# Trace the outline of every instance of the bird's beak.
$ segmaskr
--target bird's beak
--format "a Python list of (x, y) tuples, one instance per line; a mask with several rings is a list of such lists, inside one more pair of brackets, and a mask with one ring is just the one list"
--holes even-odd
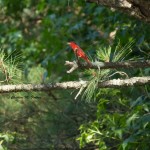
[(70, 42), (68, 42), (67, 45), (70, 45)]

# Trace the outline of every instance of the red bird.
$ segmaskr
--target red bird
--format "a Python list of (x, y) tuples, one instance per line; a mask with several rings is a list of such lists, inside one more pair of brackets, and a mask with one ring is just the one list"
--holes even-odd
[(91, 65), (91, 62), (87, 56), (81, 48), (74, 42), (70, 42), (68, 43), (69, 45), (73, 50), (75, 54), (79, 57), (83, 59), (89, 64)]

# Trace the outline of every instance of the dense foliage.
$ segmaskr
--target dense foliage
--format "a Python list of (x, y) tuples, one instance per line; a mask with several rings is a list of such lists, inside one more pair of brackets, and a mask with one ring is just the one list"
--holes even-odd
[[(36, 92), (8, 94), (1, 94), (0, 101), (0, 136), (1, 140), (0, 145), (1, 149), (14, 149), (18, 150), (23, 149), (80, 149), (95, 149), (97, 148), (101, 150), (110, 149), (130, 150), (131, 149), (149, 149), (150, 145), (149, 141), (150, 135), (150, 95), (148, 86), (116, 89), (97, 89), (95, 85), (98, 80), (106, 80), (105, 77), (118, 78), (126, 78), (119, 74), (115, 74), (116, 70), (97, 71), (93, 70), (84, 71), (80, 70), (69, 74), (66, 73), (67, 69), (64, 65), (66, 60), (74, 60), (75, 57), (72, 51), (67, 45), (67, 41), (74, 41), (81, 46), (92, 60), (106, 61), (145, 60), (150, 58), (150, 47), (149, 43), (150, 39), (150, 27), (149, 25), (109, 8), (102, 7), (95, 4), (87, 3), (83, 0), (70, 0), (66, 1), (52, 0), (26, 0), (22, 1), (16, 0), (0, 0), (0, 20), (1, 72), (0, 74), (1, 84), (32, 83), (38, 83), (57, 82), (84, 79), (89, 80), (91, 84), (77, 100), (73, 99), (78, 91), (65, 91)], [(138, 76), (148, 76), (150, 73), (150, 68), (144, 69), (121, 70), (129, 77)], [(95, 75), (93, 78), (93, 71)]]

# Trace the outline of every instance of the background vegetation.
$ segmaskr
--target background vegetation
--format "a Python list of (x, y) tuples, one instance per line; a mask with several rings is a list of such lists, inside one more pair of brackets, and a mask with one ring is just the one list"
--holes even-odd
[[(75, 57), (72, 51), (67, 45), (67, 41), (74, 41), (79, 44), (93, 61), (97, 60), (106, 61), (145, 60), (150, 58), (150, 29), (150, 25), (113, 10), (83, 1), (79, 0), (57, 1), (59, 0), (26, 0), (22, 1), (16, 0), (0, 0), (0, 27), (1, 65), (1, 72), (0, 76), (1, 84), (34, 83), (38, 83), (57, 82), (84, 79), (90, 80), (95, 83), (92, 79), (97, 79), (93, 75), (92, 70), (88, 71), (77, 71), (70, 74), (66, 73), (67, 69), (64, 65), (66, 60), (74, 60)], [(94, 95), (90, 95), (74, 100), (77, 91), (51, 91), (46, 93), (42, 92), (35, 92), (8, 94), (1, 94), (0, 99), (0, 143), (1, 149), (21, 150), (26, 149), (30, 150), (39, 149), (96, 149), (105, 150), (109, 149), (114, 150), (118, 149), (122, 150), (141, 149), (148, 150), (150, 146), (149, 137), (150, 139), (150, 98), (148, 85), (142, 87), (138, 87), (114, 89), (94, 89)], [(144, 69), (120, 70), (128, 74), (129, 77), (138, 76), (148, 76), (150, 73), (150, 68)], [(96, 72), (102, 80), (105, 75), (111, 75), (110, 69), (100, 73)], [(116, 74), (112, 78), (125, 77)], [(118, 54), (112, 57), (115, 51)], [(10, 77), (6, 81), (6, 76)], [(93, 87), (89, 87), (90, 92)]]

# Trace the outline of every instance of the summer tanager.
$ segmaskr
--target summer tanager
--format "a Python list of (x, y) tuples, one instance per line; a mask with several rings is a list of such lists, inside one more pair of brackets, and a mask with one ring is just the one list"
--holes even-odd
[(84, 59), (87, 63), (91, 65), (91, 63), (89, 59), (82, 49), (74, 42), (70, 42), (68, 43), (69, 45), (73, 50), (77, 57)]

